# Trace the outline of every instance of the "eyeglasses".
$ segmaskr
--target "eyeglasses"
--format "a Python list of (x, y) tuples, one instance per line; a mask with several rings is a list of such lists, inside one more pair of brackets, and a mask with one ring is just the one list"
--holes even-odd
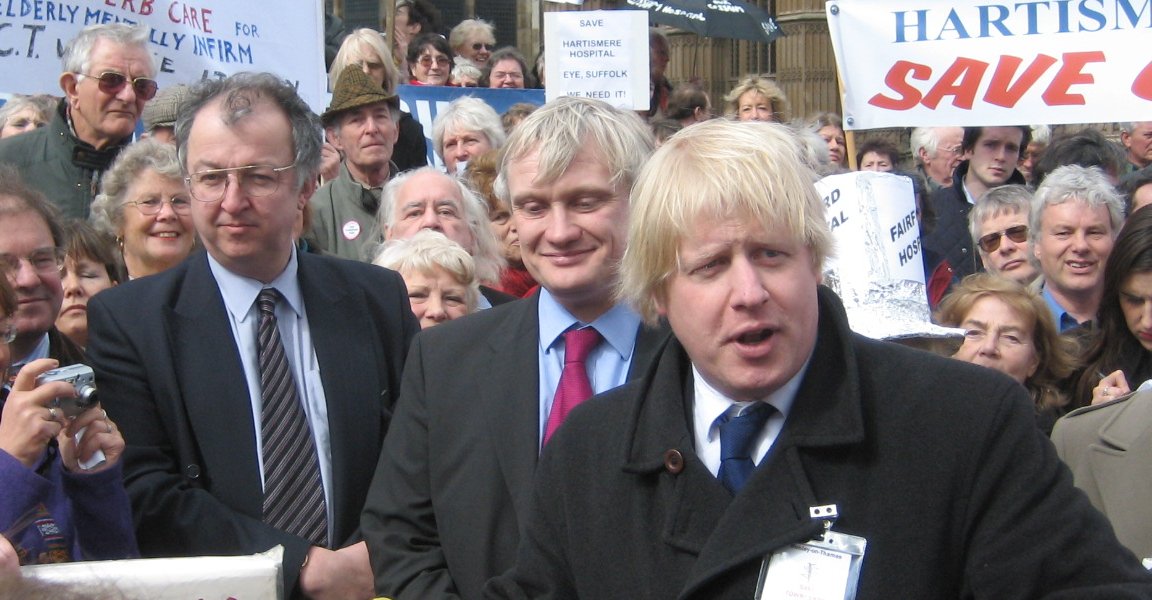
[(280, 173), (297, 166), (293, 163), (282, 167), (274, 167), (267, 165), (254, 165), (217, 169), (210, 169), (194, 173), (185, 178), (192, 196), (201, 202), (210, 203), (220, 201), (225, 194), (229, 181), (228, 173), (234, 173), (241, 191), (245, 195), (251, 197), (263, 197), (275, 193), (279, 185)]
[(979, 238), (978, 245), (984, 252), (989, 253), (995, 252), (1001, 246), (1001, 237), (1006, 236), (1012, 241), (1016, 243), (1023, 243), (1027, 241), (1028, 237), (1028, 227), (1025, 225), (1019, 225), (1007, 229), (1003, 231), (990, 233)]
[(509, 79), (513, 81), (519, 81), (524, 79), (523, 74), (518, 71), (493, 71), (490, 79), (499, 80)]
[(160, 213), (165, 204), (170, 205), (173, 212), (180, 215), (186, 215), (190, 213), (191, 204), (189, 200), (181, 197), (175, 197), (167, 200), (157, 197), (152, 197), (144, 200), (130, 201), (124, 202), (124, 205), (133, 204), (142, 216), (152, 216)]
[(432, 57), (431, 55), (425, 55), (418, 58), (418, 63), (425, 68), (430, 68), (434, 62), (437, 66), (444, 67), (449, 66), (450, 61), (447, 57), (443, 56)]
[(139, 77), (130, 80), (123, 74), (111, 71), (107, 71), (97, 75), (92, 75), (81, 73), (74, 73), (80, 76), (96, 79), (100, 90), (111, 95), (117, 94), (130, 82), (134, 92), (137, 97), (144, 100), (151, 100), (156, 94), (158, 90), (158, 83), (151, 78)]
[(26, 261), (36, 271), (40, 273), (46, 273), (59, 272), (64, 262), (64, 251), (58, 248), (50, 247), (35, 250), (26, 257), (20, 257), (10, 254), (0, 254), (0, 267), (6, 274), (13, 275), (20, 270), (22, 261)]
[(7, 319), (0, 321), (0, 342), (7, 344), (13, 343), (17, 335), (17, 330), (14, 322), (10, 319)]
[(492, 51), (494, 48), (494, 44), (482, 43), (472, 43), (471, 47), (473, 51), (479, 51), (482, 49), (489, 51)]

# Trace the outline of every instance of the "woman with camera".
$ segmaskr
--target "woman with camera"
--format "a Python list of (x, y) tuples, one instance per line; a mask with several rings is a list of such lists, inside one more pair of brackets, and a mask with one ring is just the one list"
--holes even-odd
[[(86, 408), (75, 386), (84, 384), (83, 374), (38, 383), (38, 379), (59, 366), (54, 359), (38, 359), (23, 366), (10, 386), (0, 390), (0, 534), (11, 543), (22, 565), (100, 559), (128, 558), (137, 556), (130, 505), (122, 484), (121, 457), (125, 444), (118, 429), (96, 402)], [(16, 296), (6, 276), (0, 276), (0, 381), (6, 382), (10, 358), (8, 345), (15, 334), (12, 317), (17, 308)]]

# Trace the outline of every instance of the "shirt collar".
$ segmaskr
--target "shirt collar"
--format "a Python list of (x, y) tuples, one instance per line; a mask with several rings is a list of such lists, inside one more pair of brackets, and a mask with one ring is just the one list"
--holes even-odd
[(1058, 330), (1062, 332), (1068, 329), (1081, 325), (1055, 298), (1046, 286), (1042, 286), (1041, 290), (1042, 296), (1054, 318), (1058, 327)]
[[(693, 363), (692, 368), (694, 384), (694, 400), (696, 408), (694, 412), (695, 425), (698, 431), (708, 431), (709, 438), (717, 434), (717, 429), (714, 425), (718, 417), (726, 413), (734, 406), (740, 407), (736, 414), (742, 413), (752, 402), (738, 402), (729, 398), (704, 379)], [(771, 405), (786, 419), (795, 401), (798, 390), (811, 360), (811, 355), (800, 370), (785, 384), (762, 400)]]
[(568, 311), (545, 289), (541, 287), (538, 305), (540, 353), (550, 354), (561, 335), (575, 325), (579, 326), (588, 325), (596, 329), (604, 339), (619, 355), (622, 360), (627, 360), (633, 352), (641, 320), (638, 314), (625, 304), (619, 302), (591, 323), (582, 323)]
[(299, 317), (302, 313), (302, 296), (297, 276), (298, 268), (297, 253), (293, 246), (289, 262), (283, 271), (273, 281), (266, 285), (257, 280), (238, 275), (230, 271), (214, 259), (210, 254), (206, 253), (210, 269), (217, 282), (226, 307), (237, 323), (244, 323), (250, 315), (256, 314), (251, 310), (262, 288), (276, 288)]

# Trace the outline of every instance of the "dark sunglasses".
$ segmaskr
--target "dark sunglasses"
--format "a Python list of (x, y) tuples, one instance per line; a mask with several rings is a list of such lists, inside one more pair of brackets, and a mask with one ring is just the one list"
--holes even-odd
[(1001, 232), (996, 232), (988, 234), (979, 238), (978, 243), (979, 247), (987, 253), (995, 252), (1000, 246), (1002, 236), (1006, 236), (1012, 241), (1016, 243), (1024, 243), (1028, 238), (1028, 227), (1025, 225), (1019, 225), (1007, 229)]
[(490, 51), (494, 50), (494, 44), (479, 43), (475, 43), (471, 46), (474, 51), (479, 51), (483, 49)]
[(110, 95), (118, 94), (130, 81), (134, 92), (137, 97), (144, 100), (151, 100), (156, 94), (159, 86), (155, 80), (144, 77), (140, 77), (129, 80), (127, 76), (116, 72), (107, 71), (97, 75), (77, 73), (79, 75), (96, 79), (100, 90)]

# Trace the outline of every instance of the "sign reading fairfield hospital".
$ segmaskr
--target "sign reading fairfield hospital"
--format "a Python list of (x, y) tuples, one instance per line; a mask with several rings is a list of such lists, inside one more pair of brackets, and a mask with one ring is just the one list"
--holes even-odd
[(846, 129), (866, 129), (897, 126), (1063, 124), (1149, 120), (1152, 116), (1152, 54), (1149, 43), (1152, 32), (1152, 0), (1005, 0), (998, 2), (899, 0), (838, 0), (825, 3), (842, 86), (842, 98)]
[(179, 83), (191, 84), (206, 78), (223, 78), (240, 71), (269, 71), (293, 83), (306, 101), (318, 112), (325, 108), (326, 79), (322, 41), (323, 19), (321, 2), (282, 2), (275, 0), (0, 0), (0, 92), (62, 95), (58, 82), (64, 45), (84, 27), (102, 23), (125, 22), (148, 26), (150, 47), (157, 70), (156, 78), (161, 87)]

